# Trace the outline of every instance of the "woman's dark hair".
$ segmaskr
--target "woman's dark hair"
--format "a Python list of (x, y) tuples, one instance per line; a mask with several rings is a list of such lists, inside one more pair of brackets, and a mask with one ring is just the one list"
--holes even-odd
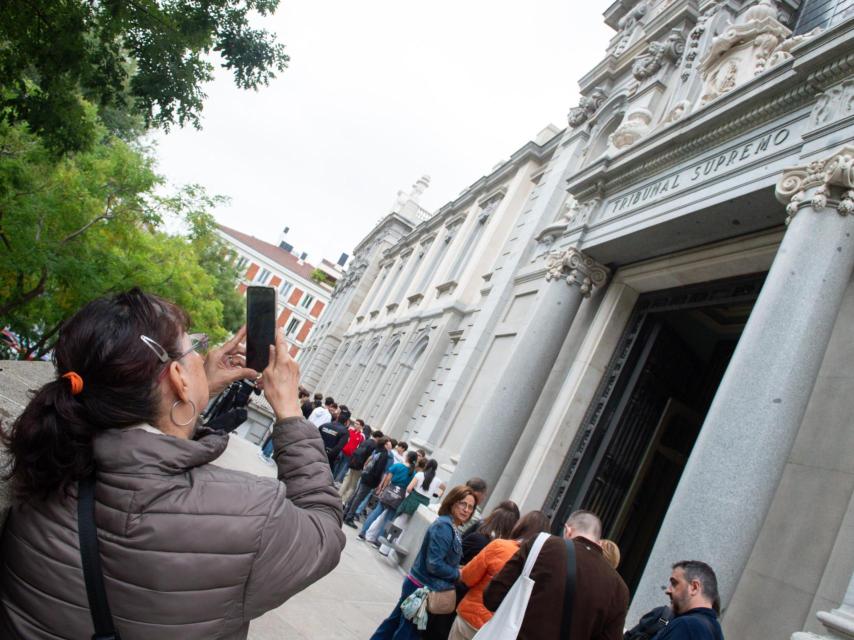
[(435, 477), (438, 464), (435, 459), (430, 459), (426, 461), (424, 469), (424, 480), (422, 484), (422, 488), (428, 491), (432, 483)]
[(517, 505), (513, 502), (508, 500), (500, 503), (479, 525), (477, 530), (493, 539), (509, 539), (511, 532), (521, 516)]
[[(83, 307), (62, 325), (53, 355), (57, 378), (41, 387), (33, 396), (21, 415), (14, 421), (8, 434), (0, 432), (0, 438), (11, 457), (6, 477), (17, 499), (45, 498), (59, 490), (65, 491), (71, 483), (92, 473), (94, 466), (92, 445), (95, 434), (104, 429), (126, 427), (155, 420), (158, 409), (158, 375), (164, 365), (140, 336), (145, 335), (162, 346), (170, 357), (177, 359), (182, 336), (189, 325), (188, 315), (177, 306), (163, 299), (135, 288), (127, 292), (94, 300)], [(83, 379), (83, 389), (78, 395), (72, 395), (70, 380), (60, 377), (72, 370)]]
[(417, 453), (413, 451), (407, 453), (405, 457), (406, 463), (410, 468), (410, 469), (414, 469), (418, 459)]
[(521, 540), (526, 541), (531, 539), (541, 532), (549, 532), (550, 524), (548, 517), (541, 511), (536, 510), (527, 513), (519, 519), (517, 523), (511, 531), (509, 538), (513, 540)]
[[(450, 515), (452, 507), (459, 502), (470, 496), (475, 500), (476, 507), (476, 498), (472, 489), (465, 485), (460, 485), (452, 488), (449, 492), (445, 494), (438, 511), (438, 516)], [(469, 520), (473, 513), (473, 509), (469, 516)]]
[(382, 436), (377, 440), (376, 449), (379, 450), (385, 450), (385, 446), (388, 441), (389, 443), (389, 438)]

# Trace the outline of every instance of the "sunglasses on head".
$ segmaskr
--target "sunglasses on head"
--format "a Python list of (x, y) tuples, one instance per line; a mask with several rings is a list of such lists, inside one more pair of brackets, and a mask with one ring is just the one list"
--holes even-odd
[(141, 341), (149, 348), (153, 351), (162, 364), (166, 364), (173, 360), (179, 360), (195, 350), (203, 354), (208, 349), (209, 343), (209, 339), (207, 335), (203, 333), (188, 334), (191, 342), (191, 347), (185, 351), (174, 357), (170, 357), (166, 349), (154, 340), (144, 335), (140, 336)]

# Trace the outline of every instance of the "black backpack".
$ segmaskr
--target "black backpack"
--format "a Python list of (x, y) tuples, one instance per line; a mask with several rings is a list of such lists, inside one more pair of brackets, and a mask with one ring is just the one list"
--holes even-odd
[(650, 640), (656, 636), (660, 631), (666, 627), (673, 618), (673, 610), (668, 606), (663, 606), (652, 610), (643, 615), (638, 624), (624, 634), (623, 640)]
[(349, 464), (349, 468), (353, 469), (362, 470), (367, 460), (375, 452), (375, 444), (371, 441), (365, 440), (358, 446), (351, 456)]

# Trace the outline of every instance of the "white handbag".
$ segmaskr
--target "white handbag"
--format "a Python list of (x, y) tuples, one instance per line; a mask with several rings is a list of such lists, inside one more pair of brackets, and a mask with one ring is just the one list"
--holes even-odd
[(521, 574), (517, 579), (490, 620), (476, 633), (473, 640), (516, 640), (521, 627), (530, 597), (535, 583), (529, 576), (544, 543), (551, 536), (546, 533), (540, 533), (533, 544)]

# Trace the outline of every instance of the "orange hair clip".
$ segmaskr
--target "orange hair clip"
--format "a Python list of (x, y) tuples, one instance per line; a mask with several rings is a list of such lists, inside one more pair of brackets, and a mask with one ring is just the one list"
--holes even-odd
[(70, 383), (71, 387), (71, 391), (72, 395), (77, 395), (82, 392), (84, 385), (83, 380), (81, 376), (75, 372), (71, 371), (62, 375), (62, 378), (68, 379)]

